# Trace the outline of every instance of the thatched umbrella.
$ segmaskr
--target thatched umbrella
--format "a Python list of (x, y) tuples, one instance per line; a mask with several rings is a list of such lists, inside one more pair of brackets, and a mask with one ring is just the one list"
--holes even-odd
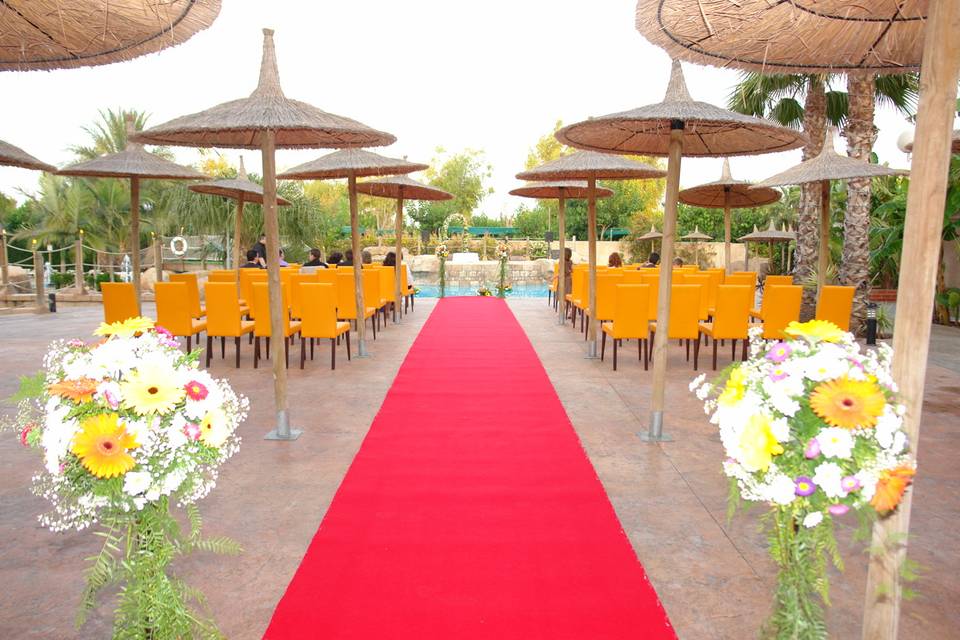
[[(613, 152), (669, 156), (661, 263), (669, 266), (673, 260), (681, 159), (683, 155), (708, 157), (746, 155), (783, 151), (803, 146), (805, 140), (799, 132), (761, 119), (736, 113), (694, 100), (689, 95), (679, 62), (674, 60), (669, 84), (663, 102), (591, 119), (563, 127), (555, 136), (562, 142), (580, 148)], [(658, 331), (654, 340), (654, 362), (651, 422), (649, 432), (643, 438), (653, 441), (663, 440), (662, 424), (666, 375), (667, 331)], [(658, 318), (669, 318), (671, 286), (671, 268), (663, 268), (660, 274)]]
[(596, 219), (596, 180), (601, 179), (641, 179), (662, 178), (665, 174), (662, 170), (646, 164), (626, 158), (613, 155), (591, 152), (575, 152), (535, 168), (516, 174), (518, 179), (535, 181), (581, 179), (587, 179), (589, 272), (588, 313), (590, 320), (587, 331), (588, 349), (587, 357), (593, 358), (597, 357), (596, 279), (596, 244), (597, 240)]
[[(774, 245), (780, 243), (788, 243), (793, 241), (797, 238), (794, 233), (783, 230), (779, 230), (775, 228), (773, 220), (770, 220), (769, 225), (767, 229), (758, 231), (755, 225), (753, 232), (740, 238), (740, 242), (751, 242), (766, 243), (770, 245), (772, 255)], [(749, 252), (746, 252), (746, 267), (749, 271)]]
[(731, 266), (731, 209), (758, 207), (778, 201), (782, 195), (777, 189), (767, 188), (752, 188), (752, 184), (746, 181), (732, 179), (728, 158), (724, 158), (721, 176), (719, 180), (683, 190), (679, 192), (679, 201), (685, 204), (709, 208), (722, 208), (724, 212), (724, 266), (729, 274)]
[(131, 59), (182, 43), (211, 24), (220, 11), (221, 0), (73, 0), (66, 2), (59, 0), (8, 0), (0, 4), (0, 24), (4, 25), (0, 38), (0, 71), (72, 68), (107, 64)]
[[(918, 104), (916, 139), (903, 242), (892, 370), (906, 405), (904, 425), (913, 450), (917, 449), (940, 247), (950, 151), (960, 69), (960, 1), (928, 2), (822, 3), (841, 10), (811, 12), (800, 3), (771, 3), (764, 0), (706, 3), (700, 0), (642, 0), (638, 3), (637, 28), (649, 38), (658, 38), (667, 5), (675, 15), (695, 17), (708, 25), (707, 32), (687, 38), (699, 51), (665, 42), (679, 56), (737, 68), (765, 68), (773, 61), (778, 72), (820, 73), (842, 70), (868, 69), (879, 73), (920, 67), (920, 96)], [(906, 545), (890, 545), (888, 541), (907, 539), (912, 492), (908, 492), (896, 513), (880, 521), (874, 528), (874, 545), (886, 549), (885, 553), (871, 554), (863, 628), (863, 638), (897, 637), (901, 589), (900, 576)], [(810, 16), (792, 15), (789, 23), (777, 18), (771, 10), (790, 10), (790, 5)], [(722, 52), (717, 47), (729, 39), (725, 34), (732, 34), (734, 47)], [(744, 38), (747, 27), (756, 33), (750, 41)]]
[[(192, 185), (188, 188), (198, 193), (220, 196), (235, 200), (237, 204), (233, 245), (234, 267), (237, 271), (237, 285), (239, 294), (239, 270), (241, 262), (241, 234), (244, 206), (245, 202), (263, 204), (264, 194), (262, 186), (248, 179), (242, 155), (239, 160), (238, 177), (233, 179), (224, 179)], [(276, 199), (277, 205), (285, 206), (291, 203), (277, 195)]]
[[(401, 269), (405, 268), (402, 257), (403, 227), (403, 205), (405, 200), (448, 200), (454, 198), (452, 194), (432, 186), (421, 183), (406, 176), (394, 176), (383, 179), (356, 183), (356, 191), (373, 196), (396, 199), (397, 203), (395, 223), (395, 249), (396, 257), (394, 270), (395, 274), (395, 303), (398, 308), (402, 297), (401, 286), (402, 280)], [(393, 321), (397, 321), (396, 307)]]
[(695, 260), (699, 265), (699, 246), (702, 241), (707, 240), (712, 240), (712, 237), (699, 231), (699, 227), (697, 225), (694, 232), (685, 235), (681, 237), (681, 240), (696, 242), (695, 255)]
[[(131, 187), (130, 206), (130, 229), (133, 282), (139, 306), (141, 297), (140, 249), (139, 225), (140, 203), (140, 179), (183, 179), (192, 180), (203, 179), (207, 176), (191, 168), (176, 164), (144, 149), (142, 144), (132, 139), (135, 132), (132, 114), (126, 114), (126, 130), (127, 140), (125, 148), (121, 151), (72, 164), (58, 171), (60, 175), (94, 177), (129, 178)], [(162, 270), (157, 264), (157, 280), (161, 280)]]
[(823, 286), (830, 259), (829, 245), (830, 229), (830, 203), (831, 199), (830, 180), (844, 180), (903, 174), (903, 171), (838, 154), (834, 146), (834, 129), (828, 126), (824, 143), (821, 151), (817, 156), (758, 183), (754, 188), (761, 189), (817, 182), (821, 184), (821, 218), (820, 243), (818, 261), (818, 289)]
[(364, 306), (361, 262), (361, 254), (358, 207), (357, 202), (357, 177), (381, 176), (410, 173), (426, 169), (429, 165), (410, 162), (404, 159), (389, 158), (363, 149), (343, 149), (294, 167), (277, 176), (282, 179), (347, 179), (350, 207), (352, 246), (354, 258), (354, 269), (357, 321), (358, 355), (365, 358), (368, 354), (365, 341), (365, 329), (363, 319)]
[(16, 146), (0, 140), (0, 165), (10, 166), (43, 171), (51, 173), (56, 172), (56, 167), (43, 162)]
[[(951, 154), (960, 154), (960, 130), (954, 130), (952, 135), (951, 144)], [(902, 149), (908, 153), (912, 153), (913, 149), (913, 138), (911, 134), (910, 141), (905, 144)]]
[[(590, 196), (589, 184), (585, 181), (569, 181), (537, 182), (532, 182), (509, 191), (511, 195), (541, 199), (558, 199), (559, 264), (557, 289), (556, 293), (558, 304), (558, 324), (565, 324), (564, 311), (563, 307), (566, 293), (565, 260), (565, 203), (567, 199), (584, 199)], [(612, 196), (614, 191), (601, 187), (595, 187), (593, 192), (594, 198), (602, 198)]]
[(266, 437), (270, 439), (292, 440), (301, 433), (290, 428), (287, 403), (286, 372), (283, 355), (283, 308), (280, 284), (279, 251), (279, 233), (276, 204), (275, 148), (332, 148), (387, 145), (396, 141), (394, 136), (371, 128), (354, 120), (325, 112), (306, 103), (286, 98), (280, 85), (273, 39), (273, 29), (264, 29), (263, 53), (258, 86), (249, 97), (224, 103), (198, 113), (181, 117), (140, 133), (137, 137), (143, 141), (181, 146), (261, 149), (263, 165), (263, 212), (267, 238), (267, 260), (271, 316), (273, 360), (277, 425)]

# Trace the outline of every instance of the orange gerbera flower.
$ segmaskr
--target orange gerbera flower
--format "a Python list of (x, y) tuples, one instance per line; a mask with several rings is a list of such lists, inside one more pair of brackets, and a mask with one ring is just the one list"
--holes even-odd
[(71, 399), (78, 404), (84, 402), (91, 400), (96, 391), (99, 381), (89, 378), (81, 378), (73, 380), (64, 380), (48, 386), (48, 392), (52, 394)]
[(118, 414), (102, 414), (84, 419), (80, 432), (76, 434), (72, 447), (72, 452), (79, 457), (84, 467), (98, 478), (109, 478), (123, 475), (137, 464), (128, 451), (139, 446), (135, 436), (126, 431), (125, 424), (120, 422)]
[(913, 468), (906, 466), (901, 466), (891, 470), (883, 471), (877, 484), (875, 493), (870, 503), (878, 512), (885, 513), (894, 510), (899, 504), (906, 489), (916, 472)]
[(864, 380), (854, 380), (845, 376), (819, 384), (810, 396), (810, 407), (819, 417), (832, 426), (850, 429), (875, 426), (878, 418), (883, 412), (886, 402), (885, 396), (875, 383)]

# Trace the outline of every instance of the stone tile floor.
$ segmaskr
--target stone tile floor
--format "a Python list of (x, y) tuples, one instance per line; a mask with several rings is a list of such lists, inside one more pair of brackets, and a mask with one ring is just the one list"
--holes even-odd
[[(671, 347), (666, 428), (675, 441), (649, 446), (635, 436), (647, 428), (650, 378), (627, 344), (617, 373), (605, 362), (585, 359), (581, 334), (557, 326), (544, 300), (512, 300), (510, 304), (536, 349), (629, 536), (681, 638), (754, 638), (768, 608), (774, 570), (757, 529), (757, 509), (726, 522), (726, 482), (720, 471), (721, 448), (697, 401), (685, 388), (693, 373), (680, 348)], [(291, 412), (294, 424), (305, 429), (304, 437), (293, 443), (266, 442), (261, 437), (273, 424), (268, 369), (252, 370), (252, 350), (244, 343), (240, 370), (233, 369), (230, 349), (226, 362), (215, 358), (212, 369), (254, 400), (251, 416), (241, 429), (245, 438), (240, 453), (224, 467), (217, 489), (202, 503), (206, 534), (234, 536), (246, 550), (240, 557), (214, 558), (200, 554), (176, 564), (177, 573), (205, 592), (223, 632), (230, 638), (259, 638), (360, 444), (406, 352), (435, 302), (425, 299), (399, 326), (389, 326), (370, 347), (372, 357), (348, 363), (338, 357), (338, 371), (330, 372), (326, 348), (306, 370), (290, 369)], [(101, 638), (109, 635), (109, 597), (81, 632), (71, 626), (82, 583), (83, 559), (98, 550), (91, 532), (54, 535), (41, 529), (34, 518), (45, 506), (25, 488), (39, 462), (35, 454), (20, 447), (13, 434), (0, 436), (0, 581), (5, 587), (0, 603), (0, 638)], [(960, 447), (955, 427), (960, 410), (960, 330), (934, 327), (921, 445), (921, 474), (916, 486), (910, 556), (924, 566), (919, 598), (904, 605), (901, 637), (950, 638), (960, 626), (960, 611), (953, 605), (960, 596), (960, 562), (950, 524), (960, 521), (956, 489), (960, 468), (951, 457)], [(7, 398), (16, 388), (16, 376), (34, 372), (50, 339), (87, 335), (100, 320), (99, 308), (62, 309), (57, 315), (0, 317), (0, 344), (7, 375), (0, 379), (0, 397)], [(832, 576), (831, 637), (858, 639), (865, 577), (863, 546), (852, 541), (853, 522), (839, 528), (847, 572)], [(0, 401), (0, 414), (10, 414), (14, 407)]]

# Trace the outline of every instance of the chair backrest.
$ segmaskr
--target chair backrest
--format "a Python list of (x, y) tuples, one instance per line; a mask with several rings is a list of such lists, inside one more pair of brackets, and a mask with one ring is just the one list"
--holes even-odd
[(378, 270), (380, 277), (380, 291), (381, 297), (389, 302), (396, 302), (395, 281), (395, 267), (391, 266), (380, 266)]
[(192, 328), (191, 301), (187, 282), (163, 282), (155, 283), (155, 294), (157, 317), (157, 324), (165, 328), (175, 335), (179, 336), (192, 335)]
[(402, 294), (406, 294), (410, 287), (408, 280), (407, 267), (401, 263), (400, 267), (401, 271), (401, 290)]
[(732, 274), (727, 276), (724, 281), (724, 285), (748, 286), (753, 289), (756, 285), (756, 279), (754, 275), (746, 274)]
[(616, 291), (615, 287), (622, 282), (622, 273), (612, 271), (604, 274), (598, 274), (597, 279), (597, 307), (596, 316), (598, 320), (612, 320), (614, 317), (614, 311), (616, 304)]
[(330, 268), (326, 269), (318, 268), (314, 274), (314, 282), (325, 284), (337, 285), (337, 277), (338, 271)]
[(826, 320), (832, 322), (844, 331), (848, 331), (852, 312), (852, 306), (855, 288), (851, 286), (823, 286), (818, 297), (815, 318), (819, 320)]
[(291, 276), (289, 287), (289, 297), (291, 318), (301, 318), (303, 298), (303, 293), (300, 285), (307, 283), (317, 283), (316, 273), (309, 274), (299, 273)]
[(718, 279), (718, 284), (723, 284), (726, 276), (726, 272), (724, 268), (720, 267), (721, 268), (712, 268), (704, 270), (704, 273), (711, 274), (716, 274), (716, 278)]
[[(757, 284), (757, 272), (751, 271), (734, 271), (727, 277), (734, 276), (738, 276), (749, 277), (751, 283), (755, 288)], [(729, 282), (725, 282), (725, 284), (730, 284)]]
[(104, 321), (109, 324), (116, 322), (121, 322), (129, 318), (140, 316), (138, 309), (135, 290), (133, 283), (104, 282), (100, 284), (103, 301)]
[(642, 276), (643, 284), (648, 285), (649, 303), (648, 315), (650, 320), (657, 320), (658, 310), (659, 279), (660, 277), (658, 273), (644, 273)]
[(235, 283), (228, 282), (207, 282), (205, 286), (205, 296), (207, 308), (207, 333), (211, 336), (234, 336), (239, 335), (240, 323), (240, 310)]
[(337, 316), (341, 319), (357, 319), (354, 274), (352, 268), (339, 268), (336, 273)]
[(746, 338), (749, 321), (749, 313), (754, 300), (754, 286), (725, 284), (718, 287), (716, 311), (713, 323), (713, 339), (737, 339)]
[(252, 287), (252, 282), (266, 282), (268, 274), (266, 270), (249, 268), (251, 269), (240, 269), (240, 293), (249, 306), (251, 319), (254, 315), (254, 309), (252, 303), (252, 298), (253, 294)]
[(186, 286), (189, 305), (189, 309), (192, 318), (198, 318), (202, 316), (198, 283), (198, 279), (196, 273), (183, 273), (181, 274), (170, 274), (170, 281), (184, 283)]
[(642, 285), (644, 273), (636, 270), (625, 270), (622, 279), (621, 284), (632, 285)]
[(208, 282), (231, 282), (236, 283), (237, 279), (237, 270), (213, 270), (208, 273)]
[(668, 335), (669, 339), (693, 339), (699, 336), (699, 327), (701, 300), (704, 294), (702, 285), (688, 284), (672, 285)]
[(790, 322), (799, 320), (803, 287), (796, 285), (774, 285), (767, 288), (764, 293), (762, 304), (762, 311), (764, 330), (763, 337), (769, 339), (783, 339), (787, 336), (782, 331)]
[(572, 274), (572, 295), (573, 299), (578, 300), (585, 304), (587, 301), (588, 271), (584, 269), (574, 270)]
[(649, 334), (649, 303), (650, 299), (649, 285), (633, 284), (616, 284), (615, 289), (615, 306), (613, 319), (615, 336), (629, 338), (646, 338)]
[[(685, 285), (697, 285), (701, 286), (700, 305), (698, 314), (699, 320), (706, 320), (710, 308), (711, 292), (713, 279), (708, 274), (689, 274), (685, 279)], [(715, 301), (715, 292), (713, 292), (713, 298)]]
[(688, 265), (683, 265), (681, 268), (682, 270), (692, 272), (699, 272), (700, 270), (699, 265), (695, 264), (690, 264)]
[(331, 284), (309, 283), (300, 283), (301, 297), (301, 336), (310, 337), (331, 338), (336, 336), (337, 311), (336, 313), (337, 296), (335, 286)]
[(364, 269), (362, 273), (364, 300), (364, 304), (368, 307), (379, 307), (382, 298), (380, 278), (378, 269)]
[(793, 285), (793, 276), (789, 275), (767, 275), (764, 280), (764, 287), (780, 285)]
[(685, 281), (687, 274), (684, 270), (676, 268), (672, 270), (671, 277), (671, 283), (676, 285), (677, 284), (685, 284)]
[[(252, 284), (253, 296), (253, 302), (252, 307), (256, 309), (254, 332), (255, 336), (272, 336), (272, 327), (270, 315), (269, 284), (264, 282), (256, 282)], [(284, 335), (288, 334), (290, 321), (288, 309), (289, 309), (288, 287), (281, 284), (284, 326)]]

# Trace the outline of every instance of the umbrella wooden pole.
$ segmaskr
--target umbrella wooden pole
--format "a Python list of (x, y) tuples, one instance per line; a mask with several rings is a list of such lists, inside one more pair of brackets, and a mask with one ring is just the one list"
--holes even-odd
[[(241, 254), (242, 249), (241, 238), (241, 231), (243, 222), (244, 206), (244, 202), (242, 194), (237, 202), (233, 243), (234, 265), (234, 269), (236, 273), (236, 285), (238, 298), (242, 297), (240, 282)], [(252, 308), (252, 300), (247, 302)]]
[[(893, 344), (894, 354), (892, 373), (906, 406), (904, 425), (912, 452), (917, 452), (940, 246), (953, 121), (956, 107), (957, 83), (960, 65), (960, 1), (930, 2), (930, 14), (925, 27), (925, 38), (920, 80), (921, 87), (904, 233)], [(908, 489), (901, 504), (891, 516), (881, 519), (874, 525), (872, 547), (882, 551), (871, 554), (867, 581), (862, 636), (865, 640), (897, 638), (901, 595), (901, 571), (907, 548), (912, 492)]]
[(558, 280), (556, 293), (558, 304), (558, 318), (557, 323), (561, 325), (565, 324), (565, 297), (566, 293), (565, 274), (566, 265), (565, 254), (565, 189), (561, 186), (558, 203), (558, 234), (559, 238), (558, 273)]
[(830, 218), (831, 214), (830, 209), (831, 203), (830, 180), (821, 181), (821, 208), (820, 233), (818, 254), (817, 294), (819, 294), (826, 282), (826, 276), (830, 261), (830, 250), (829, 246), (830, 238)]
[(365, 330), (364, 319), (365, 311), (363, 291), (362, 268), (362, 259), (360, 241), (358, 207), (356, 185), (356, 177), (353, 173), (348, 176), (348, 185), (352, 244), (355, 293), (358, 357), (368, 357), (368, 353), (365, 340)]
[(131, 225), (130, 234), (131, 242), (132, 274), (132, 281), (134, 285), (138, 311), (138, 313), (142, 313), (141, 308), (141, 285), (140, 262), (139, 219), (140, 185), (139, 177), (131, 177), (131, 193), (130, 197), (131, 217)]
[(154, 266), (155, 264), (155, 282), (163, 282), (163, 267), (161, 238), (158, 234), (153, 234)]
[(280, 244), (276, 197), (275, 132), (270, 129), (263, 133), (261, 146), (263, 171), (263, 215), (266, 234), (266, 257), (268, 276), (269, 309), (271, 328), (271, 354), (274, 383), (276, 418), (276, 429), (267, 434), (266, 439), (281, 440), (294, 440), (301, 434), (301, 430), (292, 430), (289, 422), (287, 396), (287, 377), (285, 352), (286, 342), (285, 330), (287, 309), (284, 308), (280, 274), (279, 254)]
[(596, 313), (597, 258), (596, 205), (596, 178), (588, 178), (588, 256), (589, 276), (588, 309), (589, 323), (587, 329), (587, 339), (588, 343), (587, 358), (598, 358), (597, 349), (596, 331), (597, 323)]
[(725, 243), (724, 252), (724, 263), (725, 271), (728, 276), (731, 272), (731, 210), (729, 202), (729, 191), (727, 187), (724, 196), (724, 239)]
[(402, 252), (403, 244), (402, 240), (403, 226), (403, 187), (401, 187), (399, 197), (397, 201), (397, 206), (395, 224), (395, 234), (396, 256), (394, 269), (395, 271), (395, 305), (394, 322), (399, 322), (399, 314), (402, 313), (402, 290), (401, 292), (402, 279), (401, 270), (406, 268), (402, 258)]
[(663, 412), (665, 404), (665, 390), (667, 367), (668, 329), (672, 280), (672, 267), (679, 195), (679, 183), (682, 155), (684, 122), (675, 120), (672, 124), (668, 152), (668, 163), (661, 257), (657, 311), (658, 330), (654, 336), (653, 351), (653, 376), (651, 406), (652, 411), (648, 432), (641, 435), (641, 439), (650, 442), (666, 441), (671, 439), (663, 432)]

